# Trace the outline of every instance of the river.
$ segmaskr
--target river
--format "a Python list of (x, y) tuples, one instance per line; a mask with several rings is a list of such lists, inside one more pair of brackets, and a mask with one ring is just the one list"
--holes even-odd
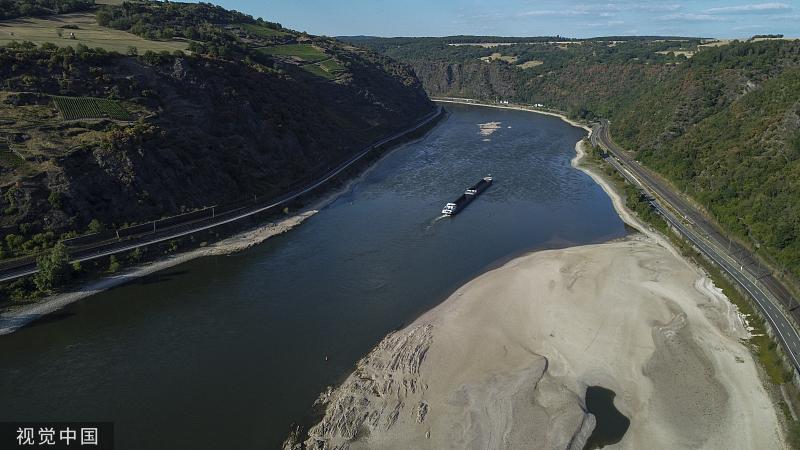
[[(388, 332), (402, 326), (441, 301), (458, 286), (486, 270), (526, 251), (599, 242), (623, 236), (626, 230), (605, 193), (587, 175), (569, 166), (575, 143), (586, 133), (553, 117), (517, 111), (446, 104), (450, 116), (423, 138), (391, 152), (353, 184), (350, 190), (298, 228), (240, 254), (199, 259), (70, 305), (58, 314), (0, 339), (0, 420), (114, 421), (117, 449), (166, 448), (176, 449), (275, 448), (287, 434), (291, 424), (309, 421), (312, 402), (325, 386), (342, 381), (357, 361)], [(496, 183), (455, 218), (440, 218), (441, 207), (488, 173)]]

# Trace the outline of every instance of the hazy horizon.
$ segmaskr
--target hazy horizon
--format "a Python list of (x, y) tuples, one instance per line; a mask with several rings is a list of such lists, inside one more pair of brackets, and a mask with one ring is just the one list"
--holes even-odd
[(421, 0), (398, 2), (383, 0), (347, 0), (340, 2), (313, 0), (298, 2), (284, 0), (266, 3), (254, 0), (218, 0), (220, 5), (272, 21), (277, 21), (289, 28), (314, 34), (331, 36), (432, 37), (461, 35), (522, 36), (560, 36), (579, 38), (603, 36), (682, 36), (726, 38), (747, 38), (757, 34), (782, 34), (788, 37), (800, 37), (800, 0), (770, 2), (702, 0), (693, 2), (641, 0), (602, 1), (598, 0), (564, 1), (497, 0), (491, 2), (483, 0), (443, 0), (433, 3)]

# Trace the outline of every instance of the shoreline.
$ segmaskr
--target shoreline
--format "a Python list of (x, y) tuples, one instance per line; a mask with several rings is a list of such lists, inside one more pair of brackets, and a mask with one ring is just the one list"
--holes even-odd
[(523, 106), (521, 105), (502, 105), (488, 104), (476, 99), (462, 98), (444, 98), (434, 97), (430, 99), (435, 102), (487, 107), (491, 108), (515, 110), (528, 112), (556, 117), (569, 124), (575, 127), (582, 128), (591, 134), (592, 130), (590, 127), (570, 119), (564, 115), (556, 112), (541, 110)]
[[(685, 259), (669, 240), (651, 228), (628, 210), (622, 197), (601, 174), (582, 164), (587, 152), (583, 148), (583, 140), (578, 140), (575, 145), (576, 154), (570, 161), (571, 166), (585, 173), (592, 178), (595, 183), (599, 185), (610, 198), (617, 214), (625, 223), (659, 243), (680, 259)], [(483, 103), (477, 99), (437, 98), (431, 98), (435, 102), (513, 110), (545, 115), (558, 118), (570, 125), (587, 131), (587, 138), (591, 138), (593, 129), (586, 125), (575, 121), (559, 113), (530, 108), (519, 105), (497, 105)], [(697, 269), (700, 274), (705, 273), (700, 267), (686, 260), (687, 264)]]
[(152, 274), (202, 257), (227, 255), (239, 252), (262, 243), (271, 237), (288, 232), (338, 199), (369, 174), (380, 161), (392, 153), (425, 137), (440, 121), (422, 135), (399, 143), (384, 152), (355, 176), (348, 180), (339, 188), (316, 199), (308, 206), (286, 217), (257, 226), (234, 234), (207, 246), (156, 259), (139, 265), (123, 269), (120, 273), (80, 283), (68, 292), (62, 292), (47, 296), (29, 303), (7, 306), (0, 314), (0, 336), (10, 334), (73, 303)]
[[(317, 402), (326, 409), (322, 419), (304, 437), (306, 448), (481, 447), (582, 448), (597, 422), (585, 409), (585, 389), (597, 384), (616, 392), (615, 407), (631, 420), (631, 426), (616, 448), (639, 448), (653, 445), (680, 448), (749, 446), (786, 447), (777, 412), (760, 379), (757, 362), (742, 341), (751, 337), (738, 310), (698, 265), (683, 257), (668, 239), (639, 220), (626, 206), (623, 198), (605, 177), (584, 164), (586, 153), (583, 139), (577, 142), (571, 166), (589, 175), (608, 195), (619, 218), (642, 233), (605, 243), (526, 253), (474, 278), (405, 327), (387, 335), (361, 360), (342, 384), (322, 394)], [(448, 100), (433, 101), (525, 111), (553, 116), (592, 133), (591, 129), (559, 114), (517, 107)]]
[(81, 284), (69, 292), (54, 294), (28, 304), (10, 307), (0, 314), (0, 336), (10, 334), (31, 323), (63, 308), (70, 304), (149, 275), (202, 257), (226, 255), (242, 251), (259, 244), (272, 237), (289, 231), (317, 213), (343, 193), (339, 191), (298, 213), (278, 221), (259, 226), (256, 228), (239, 233), (210, 245), (161, 258), (125, 269), (121, 273), (104, 277)]

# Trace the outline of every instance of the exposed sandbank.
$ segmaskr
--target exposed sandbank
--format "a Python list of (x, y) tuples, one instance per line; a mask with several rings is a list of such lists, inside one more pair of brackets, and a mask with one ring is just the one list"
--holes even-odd
[(727, 303), (696, 271), (644, 235), (622, 241), (534, 253), (512, 261), (467, 283), (442, 304), (402, 330), (390, 335), (360, 363), (344, 384), (329, 395), (325, 419), (310, 431), (309, 447), (313, 448), (582, 448), (595, 422), (585, 410), (584, 397), (587, 385), (601, 385), (617, 392), (615, 406), (632, 421), (618, 448), (782, 448), (783, 444), (776, 413), (760, 381), (750, 351), (738, 341), (747, 334)]
[[(597, 384), (616, 391), (615, 406), (632, 421), (618, 448), (785, 448), (776, 410), (762, 384), (752, 354), (741, 341), (749, 336), (735, 307), (697, 267), (684, 260), (663, 236), (649, 229), (624, 207), (624, 202), (599, 175), (583, 168), (610, 196), (621, 218), (644, 233), (615, 242), (533, 253), (514, 260), (467, 283), (443, 302), (407, 327), (386, 337), (357, 367), (342, 385), (321, 397), (326, 410), (322, 421), (307, 432), (307, 448), (582, 448), (596, 421), (584, 408), (585, 387)], [(573, 165), (578, 166), (584, 150), (578, 142)]]

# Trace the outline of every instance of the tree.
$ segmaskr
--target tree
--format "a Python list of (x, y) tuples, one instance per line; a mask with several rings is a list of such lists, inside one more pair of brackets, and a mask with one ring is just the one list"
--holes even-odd
[(89, 223), (88, 228), (88, 232), (94, 234), (94, 233), (98, 233), (104, 231), (105, 229), (104, 225), (98, 220), (94, 219)]
[(71, 274), (71, 267), (69, 264), (69, 259), (64, 242), (58, 242), (50, 251), (49, 253), (41, 256), (37, 259), (38, 272), (34, 276), (34, 283), (39, 291), (44, 292), (50, 292), (54, 288), (68, 281)]
[(116, 273), (120, 268), (120, 264), (115, 255), (111, 255), (109, 261), (108, 273)]

